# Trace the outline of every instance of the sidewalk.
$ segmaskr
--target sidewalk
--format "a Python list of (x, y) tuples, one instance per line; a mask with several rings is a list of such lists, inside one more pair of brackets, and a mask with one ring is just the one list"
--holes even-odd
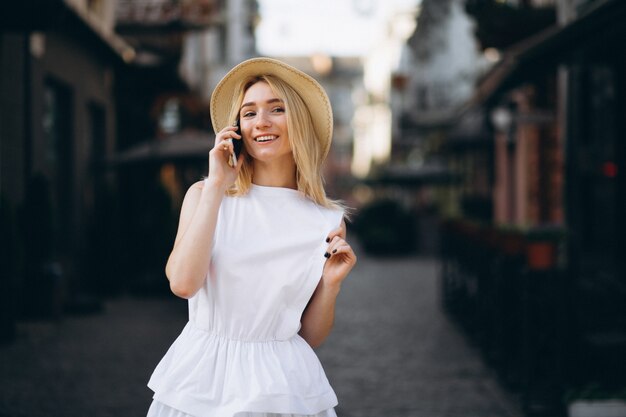
[(126, 417), (145, 416), (151, 400), (151, 391), (145, 386), (153, 369), (186, 322), (186, 301), (172, 297), (162, 298), (134, 298), (126, 297), (108, 301), (103, 314), (80, 316), (66, 316), (61, 322), (25, 322), (20, 324), (18, 338), (12, 345), (0, 346), (0, 417)]
[(361, 256), (353, 273), (343, 285), (337, 307), (335, 331), (318, 353), (341, 402), (337, 410), (340, 417), (519, 417), (523, 415), (514, 399), (500, 389), (491, 372), (483, 364), (477, 352), (468, 345), (465, 338), (440, 310), (438, 279), (439, 264), (436, 260), (413, 259), (373, 260)]
[[(335, 331), (318, 353), (341, 402), (337, 410), (339, 417), (521, 417), (514, 402), (501, 391), (474, 351), (459, 332), (440, 312), (437, 290), (437, 261), (406, 259), (376, 261), (361, 255), (356, 269), (344, 284), (338, 303)], [(186, 301), (172, 298), (138, 298), (124, 297), (107, 301), (105, 313), (91, 316), (67, 316), (60, 322), (20, 322), (18, 340), (7, 346), (0, 346), (0, 417), (124, 417), (145, 416), (152, 394), (145, 384), (154, 367), (186, 322)]]

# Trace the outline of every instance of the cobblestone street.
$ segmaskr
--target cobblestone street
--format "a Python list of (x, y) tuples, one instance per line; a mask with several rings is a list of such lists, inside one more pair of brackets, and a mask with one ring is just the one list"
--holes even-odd
[[(362, 255), (355, 270), (345, 283), (340, 296), (334, 332), (318, 353), (341, 402), (337, 410), (339, 417), (521, 417), (514, 399), (501, 390), (478, 356), (455, 326), (440, 312), (437, 282), (437, 261), (406, 258), (378, 261)], [(5, 417), (113, 417), (144, 416), (151, 400), (151, 391), (145, 386), (151, 371), (186, 322), (186, 302), (172, 297), (158, 298), (120, 297), (107, 301), (104, 313), (87, 316), (66, 316), (59, 322), (20, 322), (18, 339), (10, 345), (0, 347), (0, 416)]]
[(340, 298), (334, 332), (318, 353), (337, 392), (340, 402), (337, 412), (340, 417), (514, 417), (522, 415), (515, 400), (500, 388), (491, 373), (483, 364), (477, 352), (468, 345), (465, 338), (440, 310), (437, 275), (439, 263), (433, 260), (409, 259), (373, 260), (361, 256), (354, 272), (344, 284)]

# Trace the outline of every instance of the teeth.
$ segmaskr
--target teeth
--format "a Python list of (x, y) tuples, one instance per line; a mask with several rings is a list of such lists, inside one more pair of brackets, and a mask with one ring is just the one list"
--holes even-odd
[(260, 142), (265, 142), (270, 141), (276, 139), (276, 136), (270, 135), (266, 135), (268, 136), (261, 136), (256, 138), (255, 141)]

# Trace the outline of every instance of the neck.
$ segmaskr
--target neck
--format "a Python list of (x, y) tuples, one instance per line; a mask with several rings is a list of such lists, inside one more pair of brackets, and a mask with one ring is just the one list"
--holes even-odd
[(292, 160), (279, 164), (275, 163), (268, 164), (257, 160), (254, 161), (252, 183), (263, 186), (297, 189), (296, 172), (295, 162)]

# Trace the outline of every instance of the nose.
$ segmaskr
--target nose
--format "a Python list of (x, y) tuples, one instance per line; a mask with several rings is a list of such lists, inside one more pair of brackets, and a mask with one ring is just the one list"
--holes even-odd
[(271, 121), (269, 117), (269, 114), (265, 111), (260, 111), (257, 118), (256, 127), (260, 129), (262, 128), (266, 128), (271, 126)]

